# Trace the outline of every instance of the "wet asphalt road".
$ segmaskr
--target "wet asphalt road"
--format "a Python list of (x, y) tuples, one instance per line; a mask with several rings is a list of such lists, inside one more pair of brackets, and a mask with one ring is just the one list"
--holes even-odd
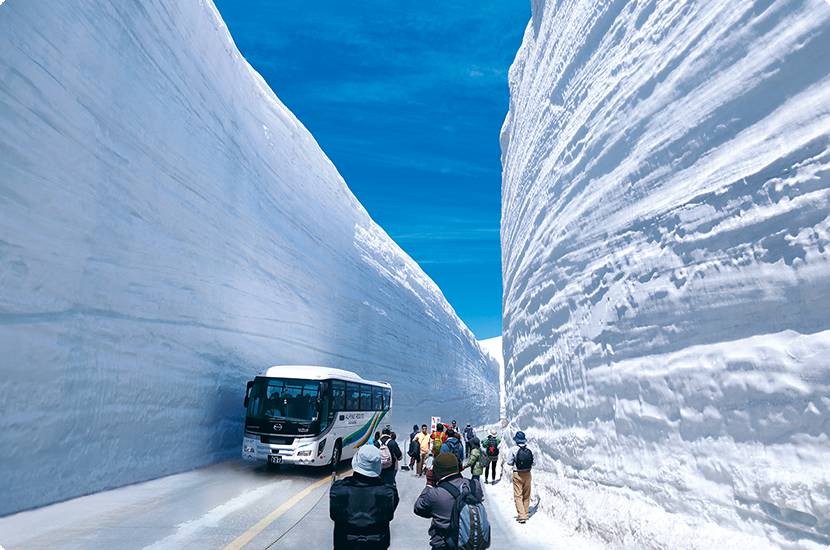
[[(6, 550), (27, 549), (178, 549), (182, 548), (227, 549), (301, 548), (313, 550), (330, 548), (333, 524), (329, 518), (327, 497), (331, 476), (324, 470), (283, 467), (276, 472), (240, 461), (222, 463), (192, 471), (71, 500), (31, 511), (0, 518), (0, 543)], [(392, 528), (392, 548), (397, 550), (428, 549), (428, 521), (412, 514), (414, 502), (423, 487), (423, 480), (401, 470), (398, 474), (398, 486), (401, 499)], [(493, 549), (514, 549), (511, 518), (502, 519), (488, 503), (488, 510), (493, 526)], [(347, 461), (340, 469), (341, 475), (349, 475)]]

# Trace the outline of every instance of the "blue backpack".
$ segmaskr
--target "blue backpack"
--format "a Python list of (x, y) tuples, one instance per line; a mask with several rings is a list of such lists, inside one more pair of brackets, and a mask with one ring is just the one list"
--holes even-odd
[(461, 491), (449, 481), (442, 482), (437, 486), (447, 490), (454, 499), (449, 532), (451, 536), (447, 541), (452, 549), (459, 550), (483, 550), (489, 548), (491, 542), (489, 521), (483, 502), (483, 496), (480, 485), (476, 491), (476, 481), (470, 480), (470, 490), (465, 489)]
[(444, 442), (441, 452), (449, 452), (455, 455), (458, 459), (461, 464), (463, 461), (463, 448), (459, 440), (455, 438), (451, 438)]

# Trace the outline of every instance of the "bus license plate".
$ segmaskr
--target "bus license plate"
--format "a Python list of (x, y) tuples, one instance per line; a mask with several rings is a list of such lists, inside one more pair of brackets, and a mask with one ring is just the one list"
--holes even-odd
[(281, 464), (283, 460), (284, 459), (280, 456), (276, 455), (269, 455), (268, 460), (269, 463), (274, 464)]

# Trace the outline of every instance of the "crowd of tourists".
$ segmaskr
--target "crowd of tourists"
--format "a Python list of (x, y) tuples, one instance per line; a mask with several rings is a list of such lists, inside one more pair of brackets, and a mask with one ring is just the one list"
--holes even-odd
[[(425, 486), (415, 502), (413, 513), (431, 521), (428, 533), (430, 548), (445, 550), (460, 548), (482, 549), (490, 547), (490, 528), (484, 503), (484, 494), (481, 479), (483, 473), (485, 484), (501, 481), (499, 466), (502, 439), (494, 428), (479, 439), (470, 423), (461, 431), (454, 419), (450, 424), (437, 423), (431, 430), (426, 424), (413, 426), (406, 445), (406, 460), (396, 435), (388, 426), (376, 434), (372, 445), (362, 445), (352, 460), (352, 475), (334, 482), (330, 491), (330, 516), (334, 523), (334, 549), (363, 550), (387, 549), (390, 545), (390, 526), (399, 502), (396, 477), (399, 468), (425, 480)], [(515, 445), (508, 448), (506, 464), (511, 468), (514, 500), (518, 522), (524, 524), (528, 519), (531, 491), (533, 456), (524, 433), (518, 430), (513, 437)]]

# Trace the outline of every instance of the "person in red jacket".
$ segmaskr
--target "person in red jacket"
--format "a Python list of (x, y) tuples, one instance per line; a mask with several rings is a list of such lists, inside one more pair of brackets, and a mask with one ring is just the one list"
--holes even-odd
[(437, 456), (441, 452), (441, 448), (443, 444), (447, 439), (447, 435), (444, 428), (444, 425), (439, 423), (436, 427), (436, 431), (432, 432), (431, 437), (432, 448), (431, 449), (433, 456)]

